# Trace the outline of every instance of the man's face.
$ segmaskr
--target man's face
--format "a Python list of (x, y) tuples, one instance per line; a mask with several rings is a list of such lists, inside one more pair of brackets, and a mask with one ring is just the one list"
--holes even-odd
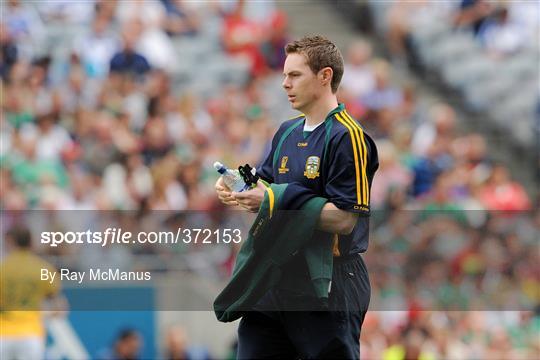
[(285, 77), (282, 84), (288, 96), (288, 99), (291, 104), (292, 108), (303, 112), (310, 107), (310, 105), (320, 97), (324, 88), (318, 78), (317, 74), (314, 74), (308, 65), (304, 55), (296, 53), (292, 53), (287, 56), (284, 66), (284, 75)]

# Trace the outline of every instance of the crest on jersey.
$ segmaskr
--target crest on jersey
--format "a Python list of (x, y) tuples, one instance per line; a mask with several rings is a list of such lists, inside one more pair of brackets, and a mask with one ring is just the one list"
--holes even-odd
[(304, 174), (308, 179), (314, 179), (318, 177), (319, 177), (320, 173), (319, 172), (320, 158), (317, 156), (309, 156), (306, 161), (306, 164)]
[(284, 174), (288, 172), (290, 170), (286, 167), (288, 160), (288, 156), (283, 156), (281, 160), (281, 164), (279, 168), (278, 169), (279, 174)]

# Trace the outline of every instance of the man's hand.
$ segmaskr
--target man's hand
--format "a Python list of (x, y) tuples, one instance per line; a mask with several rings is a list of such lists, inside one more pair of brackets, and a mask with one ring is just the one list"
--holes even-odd
[(220, 176), (216, 182), (215, 185), (215, 189), (218, 196), (218, 197), (223, 204), (231, 206), (236, 206), (239, 204), (238, 203), (232, 195), (232, 191), (227, 187), (223, 181), (223, 178)]
[(266, 188), (262, 182), (258, 181), (256, 187), (252, 189), (238, 193), (239, 192), (233, 192), (232, 195), (239, 205), (245, 209), (251, 212), (258, 212), (261, 204), (264, 198), (264, 194), (266, 190)]

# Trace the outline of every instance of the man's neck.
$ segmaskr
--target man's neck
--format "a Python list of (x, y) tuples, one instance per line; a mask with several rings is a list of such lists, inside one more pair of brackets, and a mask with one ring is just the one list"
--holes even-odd
[(326, 118), (329, 113), (338, 106), (337, 98), (334, 96), (325, 99), (321, 99), (317, 102), (313, 104), (310, 108), (303, 111), (306, 117), (306, 122), (304, 123), (308, 126), (315, 126), (325, 121)]

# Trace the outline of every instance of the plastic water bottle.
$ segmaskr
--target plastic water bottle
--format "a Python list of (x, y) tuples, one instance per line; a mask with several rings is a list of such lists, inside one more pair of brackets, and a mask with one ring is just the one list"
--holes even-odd
[(226, 186), (233, 191), (240, 192), (248, 189), (249, 187), (244, 181), (237, 170), (233, 170), (229, 169), (221, 163), (216, 161), (213, 165), (216, 170), (220, 173)]

